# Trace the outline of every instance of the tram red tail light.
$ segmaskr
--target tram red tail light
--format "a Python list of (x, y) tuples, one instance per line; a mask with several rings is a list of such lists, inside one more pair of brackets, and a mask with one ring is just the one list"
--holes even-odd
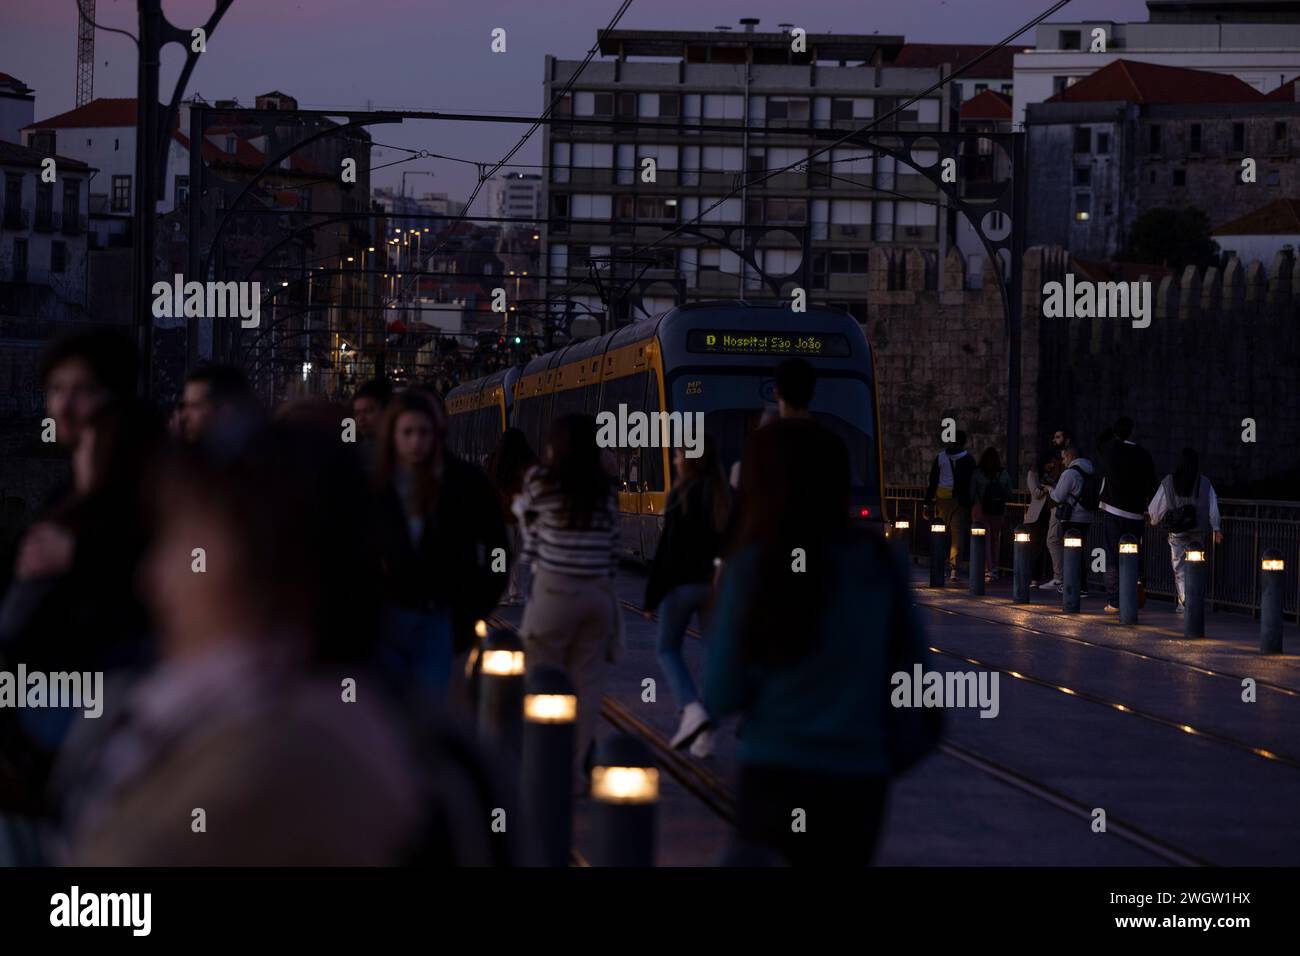
[(870, 507), (861, 507), (858, 513), (858, 517), (863, 519), (870, 518), (872, 513)]

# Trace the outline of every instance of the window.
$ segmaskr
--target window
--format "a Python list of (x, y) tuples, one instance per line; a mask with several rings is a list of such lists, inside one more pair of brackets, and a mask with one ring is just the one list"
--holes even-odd
[(767, 204), (767, 222), (785, 224), (801, 224), (807, 221), (807, 210), (806, 203), (800, 199), (768, 199)]
[[(115, 138), (114, 143), (114, 151), (119, 151), (120, 147), (120, 139)], [(234, 150), (229, 150), (232, 152)]]
[(955, 82), (951, 84), (952, 92), (955, 101), (959, 103), (964, 100), (963, 84)]
[(1071, 84), (1070, 81), (1071, 78), (1066, 76), (1053, 76), (1053, 94), (1058, 95), (1063, 94)]
[(677, 200), (672, 198), (644, 197), (639, 197), (636, 202), (636, 218), (640, 220), (663, 221), (675, 221), (677, 214)]
[(1006, 83), (1000, 85), (1000, 92), (1004, 95), (1009, 97), (1013, 95), (1013, 84), (1004, 84)]
[(37, 183), (34, 228), (38, 230), (50, 230), (53, 225), (53, 185), (48, 183)]
[(65, 179), (63, 193), (63, 228), (65, 232), (77, 232), (80, 218), (79, 214), (80, 202), (80, 180)]
[(1186, 186), (1186, 169), (1175, 169), (1172, 174), (1172, 185), (1175, 187), (1182, 187)]
[(1075, 217), (1076, 221), (1083, 222), (1090, 220), (1091, 212), (1091, 196), (1087, 193), (1077, 193), (1075, 203)]
[(1062, 30), (1059, 34), (1060, 49), (1064, 51), (1077, 51), (1081, 49), (1081, 30)]
[(28, 243), (26, 239), (14, 238), (12, 249), (12, 268), (13, 282), (25, 282), (27, 277), (28, 249)]
[(769, 97), (767, 103), (767, 120), (799, 121), (806, 122), (810, 119), (809, 102), (808, 98), (780, 97)]
[(749, 152), (747, 159), (747, 173), (751, 176), (761, 176), (766, 173), (766, 168), (765, 155), (763, 150)]
[(594, 115), (599, 116), (611, 116), (614, 111), (614, 93), (595, 93), (593, 103)]
[(188, 201), (189, 185), (189, 177), (177, 175), (174, 180), (174, 204), (177, 208), (183, 205)]
[(1074, 130), (1074, 154), (1082, 154), (1091, 152), (1091, 130), (1087, 127), (1076, 127)]
[(1107, 155), (1110, 153), (1111, 133), (1099, 132), (1097, 135), (1097, 142), (1096, 153), (1099, 155)]
[(127, 211), (131, 210), (131, 175), (113, 175), (111, 182), (112, 193), (111, 208), (113, 212)]
[(1189, 153), (1198, 154), (1202, 151), (1202, 125), (1199, 123), (1192, 123), (1189, 128)]
[(1149, 153), (1153, 155), (1160, 155), (1162, 147), (1162, 127), (1158, 124), (1152, 124), (1149, 128), (1149, 144), (1148, 142)]
[(1091, 186), (1091, 171), (1090, 167), (1076, 167), (1074, 181), (1076, 186)]
[(51, 243), (51, 252), (50, 273), (63, 273), (66, 268), (66, 244), (61, 241), (55, 241)]
[(978, 95), (988, 90), (988, 84), (984, 83), (976, 83), (974, 86), (975, 95), (979, 96)]
[(843, 120), (851, 120), (853, 117), (853, 101), (848, 98), (833, 98), (831, 101), (831, 119), (836, 121)]
[(1276, 186), (1280, 185), (1280, 171), (1275, 169), (1267, 171), (1267, 185), (1272, 186)]
[(3, 227), (7, 229), (17, 229), (22, 227), (22, 205), (21, 201), (23, 176), (19, 174), (5, 172), (4, 177), (5, 188), (4, 194)]
[(1240, 122), (1232, 123), (1232, 151), (1235, 153), (1241, 153), (1245, 151), (1245, 124)]
[(1286, 122), (1275, 122), (1273, 126), (1273, 144), (1275, 149), (1279, 148), (1284, 149), (1287, 143), (1288, 137), (1288, 128)]

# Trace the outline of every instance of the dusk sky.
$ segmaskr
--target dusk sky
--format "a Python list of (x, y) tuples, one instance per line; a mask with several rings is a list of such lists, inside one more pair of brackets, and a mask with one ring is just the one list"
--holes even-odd
[[(236, 0), (212, 38), (188, 85), (206, 99), (233, 98), (251, 106), (257, 94), (276, 89), (297, 97), (302, 108), (416, 109), (536, 115), (541, 109), (544, 55), (580, 60), (620, 4), (614, 0)], [(995, 42), (1050, 5), (1048, 0), (898, 0), (894, 2), (833, 0), (635, 0), (619, 27), (649, 29), (708, 29), (749, 16), (762, 18), (758, 30), (775, 30), (778, 23), (791, 22), (812, 32), (900, 34), (915, 42)], [(0, 0), (0, 71), (14, 75), (35, 89), (38, 120), (74, 107), (76, 0)], [(433, 123), (425, 121), (375, 131), (375, 140), (488, 162), (498, 160), (527, 128), (515, 125)], [(125, 36), (101, 31), (96, 34), (95, 96), (135, 96), (136, 45)], [(470, 166), (425, 159), (376, 173), (376, 185), (397, 184), (401, 170), (430, 170), (435, 176), (408, 177), (408, 192), (441, 191), (463, 200), (475, 184)], [(1146, 20), (1143, 0), (1075, 0), (1052, 19)], [(96, 19), (102, 25), (137, 32), (134, 0), (98, 0)], [(202, 24), (212, 10), (212, 0), (173, 0), (163, 5), (173, 23), (187, 28)], [(165, 54), (162, 90), (168, 99), (182, 58), (175, 44)], [(490, 52), (490, 32), (498, 26), (507, 29), (507, 53)], [(523, 163), (540, 162), (540, 132), (515, 159)], [(385, 149), (373, 158), (376, 165), (396, 160), (404, 154)]]

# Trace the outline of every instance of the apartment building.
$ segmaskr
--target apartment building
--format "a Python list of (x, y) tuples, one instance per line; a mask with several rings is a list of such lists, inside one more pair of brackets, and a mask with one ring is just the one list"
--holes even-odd
[[(833, 131), (852, 131), (888, 114), (941, 79), (943, 67), (912, 68), (890, 65), (904, 45), (901, 36), (810, 34), (798, 51), (787, 23), (777, 32), (759, 32), (751, 19), (740, 32), (614, 30), (600, 37), (601, 58), (591, 62), (560, 102), (544, 136), (546, 224), (543, 239), (547, 297), (601, 313), (608, 299), (615, 323), (640, 319), (672, 306), (675, 295), (691, 301), (729, 296), (756, 299), (788, 296), (796, 286), (806, 288), (810, 300), (833, 303), (865, 318), (867, 251), (875, 245), (918, 247), (936, 268), (949, 231), (937, 190), (911, 167), (850, 142), (812, 158), (810, 154), (837, 139)], [(949, 86), (942, 87), (878, 125), (879, 133), (955, 129)], [(564, 88), (581, 64), (547, 57), (545, 86), (548, 103)], [(913, 153), (926, 166), (938, 160), (938, 146)]]

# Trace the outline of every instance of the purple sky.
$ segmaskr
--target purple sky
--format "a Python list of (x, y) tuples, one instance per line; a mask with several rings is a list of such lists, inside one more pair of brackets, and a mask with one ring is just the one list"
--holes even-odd
[[(618, 0), (235, 0), (190, 79), (189, 90), (210, 99), (234, 97), (251, 106), (255, 95), (275, 88), (297, 97), (303, 108), (397, 108), (536, 115), (542, 108), (543, 57), (548, 53), (580, 60), (619, 5)], [(635, 0), (619, 26), (648, 29), (707, 29), (748, 16), (761, 17), (760, 31), (788, 21), (814, 32), (901, 34), (914, 42), (995, 42), (1048, 6), (1048, 0), (721, 0)], [(3, 0), (0, 15), (0, 71), (16, 76), (36, 90), (38, 119), (64, 111), (74, 106), (76, 0)], [(501, 158), (526, 126), (411, 122), (375, 133), (377, 141), (488, 162)], [(135, 96), (136, 47), (129, 38), (101, 31), (96, 35), (95, 96)], [(471, 166), (421, 159), (376, 174), (377, 185), (395, 184), (401, 170), (426, 169), (436, 176), (408, 177), (408, 192), (442, 191), (462, 200), (474, 186)], [(1075, 0), (1052, 19), (1146, 20), (1143, 0)], [(171, 22), (187, 28), (199, 25), (211, 13), (212, 0), (163, 0)], [(96, 0), (99, 24), (136, 32), (134, 0)], [(169, 96), (182, 57), (175, 46), (164, 56), (163, 89)], [(497, 26), (507, 29), (507, 53), (490, 53), (490, 31)], [(515, 159), (528, 163), (540, 162), (540, 131)], [(387, 149), (374, 162), (390, 162), (403, 155)]]

